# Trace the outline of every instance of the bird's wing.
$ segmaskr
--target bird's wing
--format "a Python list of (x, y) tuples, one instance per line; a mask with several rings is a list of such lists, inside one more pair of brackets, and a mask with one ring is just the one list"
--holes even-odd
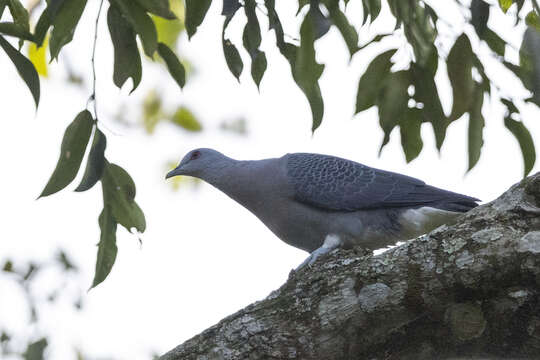
[(287, 174), (289, 179), (294, 187), (295, 200), (321, 208), (331, 210), (350, 211), (380, 208), (432, 206), (452, 211), (466, 211), (477, 205), (477, 199), (430, 186), (418, 179), (403, 175), (373, 168), (345, 159), (326, 155), (302, 153), (287, 154)]

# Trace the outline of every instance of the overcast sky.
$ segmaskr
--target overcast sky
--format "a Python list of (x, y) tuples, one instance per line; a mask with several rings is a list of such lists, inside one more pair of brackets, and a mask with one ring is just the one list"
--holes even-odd
[[(195, 147), (213, 147), (234, 158), (253, 159), (281, 156), (288, 152), (317, 152), (345, 157), (372, 166), (421, 178), (430, 184), (490, 201), (520, 179), (523, 171), (521, 155), (516, 141), (503, 126), (503, 108), (487, 101), (483, 112), (486, 119), (485, 142), (479, 164), (467, 175), (466, 118), (451, 125), (441, 153), (436, 152), (430, 125), (422, 125), (424, 148), (418, 159), (407, 165), (400, 148), (398, 131), (393, 131), (390, 143), (378, 158), (378, 148), (383, 137), (374, 108), (353, 117), (357, 81), (374, 54), (392, 46), (392, 42), (357, 55), (350, 63), (344, 42), (334, 29), (317, 46), (320, 52), (319, 61), (327, 64), (321, 82), (325, 105), (325, 117), (321, 128), (311, 135), (311, 114), (304, 96), (292, 81), (288, 65), (274, 48), (272, 33), (263, 44), (270, 62), (259, 93), (249, 76), (249, 61), (239, 84), (228, 71), (222, 55), (220, 3), (214, 1), (206, 20), (190, 43), (183, 36), (177, 51), (194, 64), (197, 71), (182, 93), (160, 66), (144, 66), (141, 87), (128, 98), (129, 86), (119, 92), (112, 83), (112, 52), (104, 16), (100, 24), (100, 37), (97, 56), (99, 116), (108, 139), (107, 158), (128, 170), (137, 184), (137, 201), (145, 212), (148, 226), (141, 247), (136, 237), (119, 228), (117, 261), (107, 280), (89, 293), (83, 293), (84, 312), (72, 312), (68, 301), (89, 287), (92, 281), (99, 233), (97, 218), (102, 206), (100, 186), (85, 193), (72, 193), (74, 186), (50, 197), (35, 201), (55, 166), (64, 129), (85, 106), (90, 90), (65, 85), (63, 65), (54, 63), (50, 67), (51, 78), (42, 82), (42, 99), (36, 115), (31, 96), (5, 55), (0, 55), (0, 100), (3, 129), (0, 133), (2, 176), (0, 191), (3, 237), (0, 247), (0, 258), (29, 259), (49, 259), (59, 247), (65, 248), (81, 267), (82, 273), (65, 291), (65, 305), (57, 308), (43, 307), (41, 329), (28, 329), (21, 295), (11, 281), (0, 276), (0, 322), (7, 327), (36, 337), (42, 329), (54, 334), (51, 359), (73, 359), (71, 343), (95, 357), (110, 355), (118, 359), (146, 359), (153, 350), (162, 353), (252, 302), (263, 298), (286, 281), (289, 271), (305, 259), (308, 254), (283, 243), (250, 213), (211, 186), (205, 184), (196, 190), (186, 187), (174, 192), (164, 179), (167, 161), (181, 159), (186, 152)], [(203, 122), (205, 129), (200, 135), (188, 134), (170, 125), (160, 125), (151, 137), (140, 128), (126, 128), (113, 120), (122, 103), (127, 117), (135, 116), (142, 97), (155, 85), (165, 94), (165, 101), (171, 108), (187, 103)], [(90, 81), (90, 43), (97, 2), (89, 2), (74, 42), (67, 46), (59, 62), (65, 61)], [(221, 133), (219, 122), (239, 116), (248, 119), (249, 137)], [(447, 33), (457, 35), (463, 30), (459, 10), (445, 2), (432, 2), (443, 11), (444, 20), (454, 25)], [(487, 70), (508, 93), (521, 94), (516, 81), (497, 67), (488, 65)], [(539, 111), (534, 107), (527, 107), (525, 121), (535, 139), (540, 138)], [(47, 274), (40, 279), (38, 294), (58, 285), (58, 276)], [(490, 25), (500, 27), (510, 26), (512, 19), (501, 16), (492, 17)], [(520, 31), (505, 31), (503, 37), (519, 48)], [(443, 97), (447, 98), (452, 91), (442, 77), (438, 85)], [(351, 1), (347, 14), (361, 14), (360, 2)], [(284, 22), (291, 34), (297, 25), (289, 14)], [(394, 25), (381, 19), (377, 29), (391, 31)], [(374, 29), (360, 33), (361, 43), (371, 39)], [(233, 34), (241, 28), (243, 22), (238, 21), (231, 26)], [(487, 54), (486, 46), (474, 47), (478, 53)], [(451, 104), (447, 99), (443, 104), (448, 113)]]

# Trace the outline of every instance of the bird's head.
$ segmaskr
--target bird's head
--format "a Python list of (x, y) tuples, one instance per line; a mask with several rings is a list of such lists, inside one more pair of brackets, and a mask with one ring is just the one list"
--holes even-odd
[(180, 175), (184, 175), (196, 177), (204, 179), (207, 172), (214, 168), (228, 158), (216, 150), (205, 148), (200, 148), (188, 152), (180, 162), (178, 166), (166, 175), (166, 179)]

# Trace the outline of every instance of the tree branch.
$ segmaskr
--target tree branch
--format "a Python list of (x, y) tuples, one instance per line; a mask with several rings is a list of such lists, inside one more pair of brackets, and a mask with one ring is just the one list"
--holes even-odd
[(485, 356), (539, 358), (540, 354), (540, 208), (540, 172), (515, 185), (495, 201), (481, 206), (461, 216), (455, 224), (442, 226), (427, 235), (411, 241), (377, 256), (360, 256), (353, 251), (337, 250), (310, 268), (291, 274), (287, 282), (263, 301), (257, 302), (234, 314), (162, 356), (161, 360), (193, 359), (426, 359), (462, 356)]

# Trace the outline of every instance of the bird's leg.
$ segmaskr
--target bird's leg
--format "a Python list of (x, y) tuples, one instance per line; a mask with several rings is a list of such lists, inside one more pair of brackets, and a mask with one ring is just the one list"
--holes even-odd
[(330, 234), (325, 237), (325, 239), (322, 245), (311, 253), (295, 270), (296, 271), (301, 270), (305, 265), (311, 266), (317, 259), (323, 255), (328, 253), (337, 248), (341, 246), (343, 243), (339, 236), (334, 234)]

